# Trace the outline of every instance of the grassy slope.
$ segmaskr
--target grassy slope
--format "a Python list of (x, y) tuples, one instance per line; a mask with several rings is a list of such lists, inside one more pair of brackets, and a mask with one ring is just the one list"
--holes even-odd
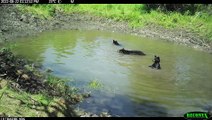
[(175, 28), (180, 29), (185, 29), (188, 31), (193, 32), (197, 34), (201, 37), (207, 42), (211, 42), (212, 40), (212, 16), (201, 12), (196, 12), (196, 14), (191, 16), (192, 15), (183, 15), (179, 13), (175, 12), (167, 13), (167, 14), (157, 11), (151, 11), (150, 13), (146, 13), (144, 9), (144, 5), (134, 4), (100, 4), (102, 5), (96, 4), (82, 4), (78, 5), (46, 5), (24, 6), (18, 6), (25, 11), (29, 11), (38, 14), (40, 14), (46, 17), (50, 17), (53, 13), (54, 9), (59, 9), (68, 13), (77, 12), (90, 13), (99, 16), (101, 16), (114, 19), (118, 21), (128, 21), (132, 27), (140, 27), (150, 25), (150, 24), (159, 25), (169, 29)]
[[(11, 80), (7, 80), (3, 79), (0, 78), (0, 118), (5, 112), (6, 116), (15, 117), (54, 117), (77, 116), (75, 112), (73, 110), (70, 105), (72, 104), (68, 103), (67, 103), (66, 99), (73, 99), (71, 98), (64, 98), (62, 95), (61, 97), (57, 96), (50, 96), (48, 95), (44, 92), (37, 94), (33, 94), (20, 90), (18, 91), (11, 88), (9, 84), (15, 84)], [(61, 87), (59, 88), (61, 89), (57, 88), (57, 90), (66, 89), (64, 87), (64, 81), (59, 80), (55, 77), (51, 76), (48, 80), (49, 84), (54, 86), (56, 87)], [(73, 96), (75, 95), (74, 93)]]
[[(49, 107), (51, 105), (58, 100), (53, 98), (48, 98), (48, 97), (42, 94), (37, 94), (33, 95), (22, 91), (23, 92), (18, 92), (11, 89), (6, 85), (8, 82), (8, 80), (0, 80), (0, 84), (2, 89), (0, 89), (0, 109), (1, 113), (5, 113), (10, 116), (20, 117), (22, 116), (29, 117), (48, 116), (46, 113), (46, 111), (52, 111), (53, 109)], [(45, 109), (45, 105), (48, 109), (48, 110)], [(36, 104), (33, 102), (37, 101), (37, 103)]]

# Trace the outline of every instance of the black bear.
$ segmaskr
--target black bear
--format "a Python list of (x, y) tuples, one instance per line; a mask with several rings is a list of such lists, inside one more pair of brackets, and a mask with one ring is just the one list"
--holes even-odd
[(115, 40), (113, 40), (113, 44), (118, 45), (116, 46), (120, 46), (120, 44)]
[(147, 55), (141, 51), (135, 50), (126, 50), (123, 48), (119, 50), (119, 52), (124, 54), (128, 54), (141, 55)]
[(148, 67), (159, 69), (161, 69), (160, 62), (160, 57), (155, 55), (155, 57), (153, 61), (154, 63)]

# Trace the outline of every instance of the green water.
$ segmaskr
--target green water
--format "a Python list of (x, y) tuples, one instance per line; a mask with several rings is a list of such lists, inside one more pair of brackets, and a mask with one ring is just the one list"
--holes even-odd
[[(14, 51), (17, 54), (22, 55), (29, 59), (42, 63), (44, 69), (50, 68), (54, 71), (53, 74), (70, 79), (70, 84), (79, 87), (83, 90), (92, 92), (92, 96), (76, 106), (95, 113), (108, 112), (113, 115), (120, 116), (183, 116), (184, 113), (192, 111), (204, 111), (203, 107), (212, 105), (212, 55), (179, 45), (160, 40), (154, 40), (123, 34), (110, 32), (96, 31), (79, 31), (54, 31), (41, 33), (37, 36), (22, 38), (17, 42)], [(123, 47), (126, 49), (141, 50), (148, 55), (145, 56), (123, 55), (117, 51)], [(161, 70), (152, 69), (148, 67), (152, 62), (154, 55), (159, 55), (161, 59)], [(89, 83), (93, 80), (97, 80), (102, 85), (100, 89), (93, 89), (89, 87)], [(112, 44), (113, 39), (117, 40), (123, 45), (119, 47)]]

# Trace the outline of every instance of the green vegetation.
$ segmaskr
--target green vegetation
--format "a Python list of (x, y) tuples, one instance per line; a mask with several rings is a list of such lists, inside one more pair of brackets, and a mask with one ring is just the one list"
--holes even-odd
[(48, 74), (47, 75), (46, 80), (45, 82), (52, 88), (57, 89), (55, 90), (60, 91), (60, 95), (58, 96), (64, 96), (62, 97), (68, 98), (75, 94), (77, 94), (77, 90), (78, 92), (77, 88), (69, 86), (68, 84), (67, 86), (68, 81), (71, 81), (67, 79), (62, 79), (58, 77)]
[(150, 5), (128, 4), (88, 4), (90, 5), (84, 4), (75, 5), (71, 4), (72, 5), (38, 5), (28, 6), (18, 5), (21, 10), (30, 12), (38, 14), (48, 18), (51, 18), (57, 10), (62, 11), (66, 13), (72, 13), (76, 12), (83, 13), (89, 13), (97, 16), (101, 16), (119, 21), (127, 21), (131, 27), (141, 27), (151, 25), (162, 26), (169, 29), (183, 29), (196, 34), (201, 37), (206, 41), (204, 42), (210, 42), (212, 39), (212, 26), (211, 5), (166, 5), (162, 4)]
[(101, 87), (102, 85), (99, 81), (95, 80), (93, 80), (89, 82), (89, 87), (92, 88), (96, 89)]
[[(71, 92), (70, 97), (67, 93), (67, 96), (62, 94), (60, 95), (51, 95), (46, 91), (41, 92), (37, 94), (32, 94), (23, 90), (18, 89), (14, 89), (14, 86), (12, 86), (16, 83), (8, 79), (0, 79), (0, 117), (4, 112), (3, 116), (23, 117), (36, 117), (43, 116), (41, 117), (48, 116), (78, 116), (71, 110), (73, 110), (70, 105), (74, 103), (74, 104), (84, 99), (84, 94), (81, 95), (76, 93), (75, 94), (76, 90), (72, 90), (75, 92)], [(52, 85), (56, 84), (58, 79), (55, 79), (54, 77), (50, 77), (52, 78), (49, 78), (49, 82)], [(62, 90), (62, 85), (64, 85), (63, 80), (61, 80), (59, 85), (53, 90)]]
[(24, 91), (16, 91), (10, 87), (9, 86), (9, 80), (0, 79), (0, 88), (1, 86), (0, 93), (0, 109), (1, 113), (6, 113), (6, 116), (15, 116), (19, 117), (23, 116), (28, 117), (47, 116), (47, 115), (45, 112), (45, 107), (49, 108), (49, 109), (53, 110), (53, 108), (50, 108), (50, 105), (52, 105), (56, 102), (59, 101), (59, 98), (50, 97), (44, 94), (31, 94)]

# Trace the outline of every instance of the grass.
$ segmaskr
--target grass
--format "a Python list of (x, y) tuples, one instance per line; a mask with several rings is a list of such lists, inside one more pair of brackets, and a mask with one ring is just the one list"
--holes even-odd
[(201, 12), (197, 12), (193, 15), (185, 14), (183, 15), (179, 13), (175, 12), (164, 13), (159, 11), (153, 10), (149, 12), (149, 13), (145, 11), (144, 5), (136, 4), (80, 4), (76, 5), (70, 4), (72, 5), (40, 5), (28, 6), (18, 5), (21, 10), (27, 11), (38, 14), (44, 16), (48, 18), (51, 18), (55, 9), (69, 13), (77, 12), (82, 13), (89, 13), (98, 16), (100, 16), (113, 19), (119, 21), (127, 21), (130, 25), (132, 27), (141, 27), (151, 25), (151, 24), (156, 25), (162, 26), (169, 29), (180, 29), (182, 28), (190, 32), (196, 33), (197, 34), (201, 37), (206, 39), (207, 41), (205, 42), (211, 42), (212, 40), (212, 16), (208, 14)]
[(62, 95), (63, 93), (65, 97), (66, 96), (71, 95), (77, 93), (78, 89), (74, 87), (69, 86), (68, 83), (70, 80), (66, 79), (62, 79), (58, 77), (54, 76), (50, 74), (49, 73), (46, 77), (46, 81), (45, 82), (53, 88), (61, 92)]
[(3, 51), (5, 49), (12, 51), (10, 50), (15, 49), (13, 48), (17, 46), (16, 45), (15, 43), (13, 44), (11, 44), (7, 42), (6, 43), (5, 41), (4, 46), (0, 46), (0, 51)]
[[(0, 84), (2, 89), (0, 89), (0, 93), (1, 97), (0, 102), (0, 109), (1, 113), (5, 113), (10, 116), (14, 116), (19, 117), (23, 116), (28, 117), (47, 116), (43, 110), (43, 112), (41, 111), (39, 112), (35, 109), (43, 109), (42, 106), (48, 106), (54, 103), (58, 98), (57, 99), (48, 97), (48, 96), (41, 94), (34, 94), (34, 95), (27, 93), (23, 91), (18, 91), (20, 92), (15, 91), (8, 86), (8, 80), (0, 80)], [(39, 105), (36, 105), (37, 104)]]
[(93, 80), (89, 82), (89, 87), (92, 88), (96, 89), (102, 87), (102, 84), (97, 80)]
[[(25, 92), (26, 91), (18, 90), (18, 91), (10, 87), (10, 83), (15, 83), (7, 79), (0, 79), (0, 114), (5, 112), (7, 116), (14, 117), (50, 117), (55, 116), (59, 117), (70, 116), (73, 114), (76, 114), (72, 111), (71, 104), (67, 103), (66, 99), (74, 99), (70, 97), (65, 98), (63, 95), (59, 96), (51, 96), (46, 92), (42, 92), (38, 94), (33, 94)], [(52, 86), (57, 84), (55, 90), (63, 90), (65, 89), (64, 85), (62, 89), (62, 84), (65, 84), (63, 80), (57, 81), (56, 77), (51, 77), (50, 79), (49, 77), (49, 82)], [(75, 96), (79, 97), (79, 95), (72, 92), (71, 96)], [(82, 97), (81, 100), (83, 99)]]

